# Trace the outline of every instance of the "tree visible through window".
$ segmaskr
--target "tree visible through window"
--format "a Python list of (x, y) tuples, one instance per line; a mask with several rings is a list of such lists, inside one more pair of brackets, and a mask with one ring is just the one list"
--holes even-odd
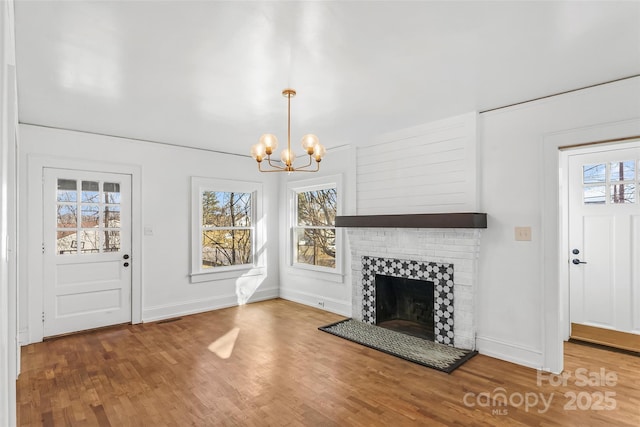
[(336, 238), (335, 219), (337, 212), (337, 192), (336, 187), (296, 192), (296, 203), (294, 227), (294, 258), (296, 263), (332, 268), (336, 268)]
[(632, 160), (595, 164), (583, 165), (583, 200), (585, 205), (626, 204), (636, 203), (636, 189), (638, 186), (638, 177), (636, 173), (636, 162)]
[(57, 253), (61, 255), (93, 254), (119, 251), (121, 227), (120, 219), (121, 205), (121, 196), (120, 183), (58, 178), (57, 183), (57, 198), (56, 202), (57, 214)]
[(253, 240), (252, 197), (251, 193), (210, 191), (202, 191), (201, 196), (202, 216), (201, 220), (202, 232), (202, 248), (201, 269), (216, 267), (249, 264), (253, 264)]

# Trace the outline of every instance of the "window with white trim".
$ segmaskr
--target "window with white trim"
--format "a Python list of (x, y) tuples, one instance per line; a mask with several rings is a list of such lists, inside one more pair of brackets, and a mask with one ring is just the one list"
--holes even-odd
[(202, 229), (201, 268), (205, 269), (217, 267), (253, 264), (253, 230), (252, 209), (252, 193), (225, 191), (204, 190), (201, 194), (201, 204), (202, 210), (201, 225)]
[(256, 220), (259, 216), (260, 184), (193, 177), (192, 182), (192, 276), (236, 270), (246, 270), (254, 268), (257, 263), (255, 250), (259, 234), (256, 228)]
[(335, 225), (335, 218), (339, 214), (340, 200), (339, 180), (335, 176), (333, 180), (319, 179), (291, 183), (289, 184), (291, 199), (291, 250), (292, 266), (330, 272), (341, 272), (340, 254), (341, 250), (340, 234)]

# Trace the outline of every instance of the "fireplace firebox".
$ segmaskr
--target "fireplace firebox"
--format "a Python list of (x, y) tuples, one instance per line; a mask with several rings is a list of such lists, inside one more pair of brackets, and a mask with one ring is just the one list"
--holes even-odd
[(377, 325), (376, 289), (375, 282), (376, 275), (382, 275), (430, 282), (433, 286), (431, 287), (433, 294), (433, 319), (434, 341), (450, 346), (454, 346), (454, 297), (453, 264), (374, 257), (365, 255), (361, 257), (362, 265), (362, 322)]
[(375, 274), (376, 308), (376, 322), (378, 326), (433, 341), (435, 337), (434, 330), (434, 283), (429, 281)]

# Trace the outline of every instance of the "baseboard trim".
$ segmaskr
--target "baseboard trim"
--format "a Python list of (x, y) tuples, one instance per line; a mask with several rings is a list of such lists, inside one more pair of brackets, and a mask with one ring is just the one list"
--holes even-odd
[[(317, 308), (347, 317), (352, 317), (351, 302), (343, 301), (325, 297), (325, 296), (298, 291), (284, 288), (280, 288), (280, 298), (298, 303)], [(319, 304), (321, 301), (324, 305)]]
[(543, 355), (541, 351), (489, 337), (484, 337), (478, 336), (476, 339), (476, 348), (479, 353), (485, 355), (524, 366), (540, 370), (543, 365)]
[[(144, 323), (157, 321), (187, 315), (195, 314), (239, 305), (238, 297), (235, 294), (202, 299), (158, 306), (154, 306), (143, 309), (143, 313), (142, 320)], [(279, 294), (278, 289), (266, 289), (264, 290), (258, 290), (246, 301), (249, 303), (278, 298)]]

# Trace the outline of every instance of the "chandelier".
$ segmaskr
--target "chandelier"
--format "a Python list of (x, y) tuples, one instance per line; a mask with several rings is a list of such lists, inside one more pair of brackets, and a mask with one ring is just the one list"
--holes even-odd
[[(326, 153), (325, 147), (320, 144), (317, 136), (310, 134), (304, 135), (301, 141), (302, 146), (308, 156), (308, 163), (298, 166), (293, 166), (296, 156), (291, 147), (291, 98), (296, 95), (296, 90), (289, 88), (282, 90), (282, 95), (287, 98), (288, 108), (288, 123), (287, 148), (281, 152), (280, 160), (272, 160), (271, 156), (277, 148), (278, 144), (276, 136), (272, 134), (263, 134), (260, 138), (258, 143), (252, 146), (251, 151), (251, 155), (258, 164), (259, 171), (264, 172), (318, 172), (320, 162)], [(262, 169), (262, 162), (266, 157), (269, 169)], [(316, 165), (315, 169), (312, 168), (314, 160)]]

